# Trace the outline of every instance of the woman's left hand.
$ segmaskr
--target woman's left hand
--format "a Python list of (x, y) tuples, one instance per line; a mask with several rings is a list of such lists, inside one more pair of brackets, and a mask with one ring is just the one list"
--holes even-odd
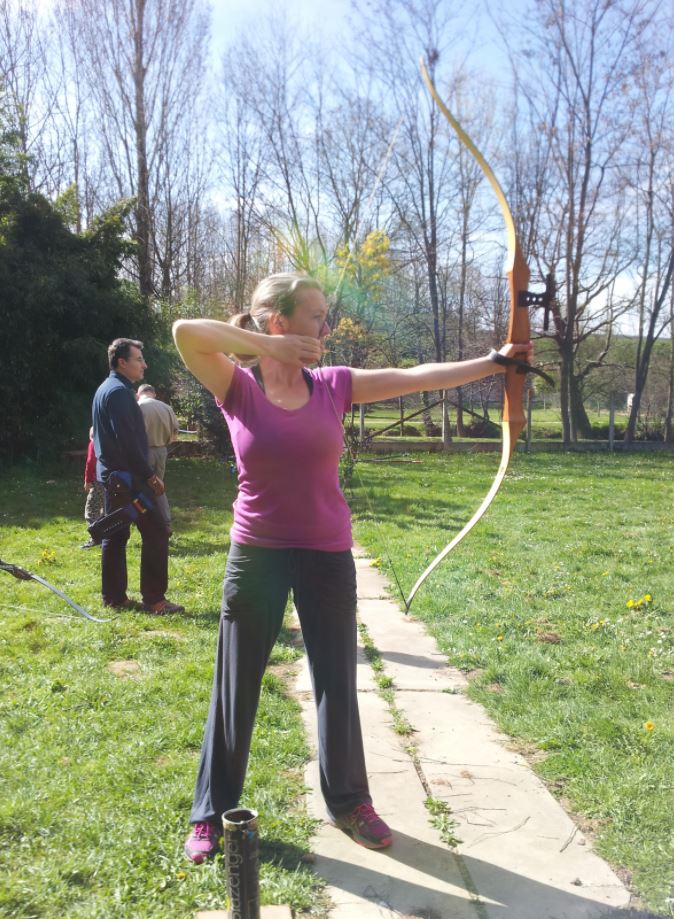
[[(504, 356), (510, 358), (516, 357), (519, 359), (524, 359), (527, 363), (531, 364), (533, 363), (534, 353), (533, 342), (529, 341), (528, 343), (506, 344), (499, 349), (499, 353)], [(526, 352), (526, 357), (522, 358), (523, 352)]]

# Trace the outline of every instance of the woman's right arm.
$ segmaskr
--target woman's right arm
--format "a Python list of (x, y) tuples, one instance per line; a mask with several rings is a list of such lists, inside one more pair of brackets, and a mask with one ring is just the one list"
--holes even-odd
[(251, 337), (262, 338), (267, 336), (246, 331), (224, 322), (206, 319), (178, 320), (173, 324), (173, 335), (176, 346), (186, 366), (199, 381), (217, 398), (223, 401), (234, 374), (235, 364), (226, 354), (253, 352), (252, 344), (247, 341)]
[(255, 357), (268, 356), (297, 367), (303, 367), (316, 362), (320, 357), (320, 346), (316, 339), (304, 336), (288, 335), (274, 335), (246, 330), (222, 321), (206, 319), (178, 320), (173, 324), (173, 336), (178, 350), (185, 364), (198, 380), (219, 400), (223, 401), (233, 378), (235, 364), (226, 354), (237, 354)]

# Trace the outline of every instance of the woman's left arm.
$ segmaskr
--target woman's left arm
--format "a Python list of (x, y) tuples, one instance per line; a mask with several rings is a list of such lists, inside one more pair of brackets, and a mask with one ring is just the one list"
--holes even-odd
[[(492, 375), (505, 373), (506, 367), (493, 362), (488, 356), (459, 362), (422, 364), (412, 368), (401, 369), (393, 368), (370, 370), (351, 368), (352, 382), (352, 401), (357, 404), (380, 401), (412, 393), (424, 391), (456, 388)], [(502, 347), (498, 353), (509, 358), (525, 350), (531, 355), (530, 345), (509, 344)]]

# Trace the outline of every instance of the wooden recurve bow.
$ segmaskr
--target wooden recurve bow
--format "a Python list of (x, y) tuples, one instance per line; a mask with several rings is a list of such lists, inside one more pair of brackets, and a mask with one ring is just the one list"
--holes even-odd
[(506, 273), (508, 281), (510, 309), (506, 343), (521, 343), (524, 349), (514, 356), (520, 364), (507, 366), (505, 374), (502, 422), (502, 449), (500, 466), (491, 487), (478, 509), (465, 525), (433, 560), (416, 581), (406, 600), (406, 610), (408, 611), (417, 592), (426, 579), (442, 561), (478, 523), (496, 496), (505, 477), (516, 442), (525, 426), (524, 395), (526, 381), (527, 351), (530, 335), (529, 306), (546, 306), (546, 294), (531, 294), (528, 290), (530, 272), (521, 250), (512, 214), (504, 193), (494, 173), (482, 154), (441, 99), (422, 60), (420, 65), (423, 78), (434, 101), (461, 141), (475, 157), (497, 197), (505, 223), (507, 235), (507, 252)]

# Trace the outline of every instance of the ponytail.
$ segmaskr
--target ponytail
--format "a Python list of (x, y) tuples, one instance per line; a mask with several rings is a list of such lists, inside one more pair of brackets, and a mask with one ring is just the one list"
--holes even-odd
[[(261, 331), (251, 313), (246, 311), (236, 314), (229, 319), (228, 323), (238, 328), (248, 331), (257, 332)], [(232, 353), (229, 355), (239, 366), (252, 366), (256, 364), (258, 360), (257, 355), (237, 353)]]

